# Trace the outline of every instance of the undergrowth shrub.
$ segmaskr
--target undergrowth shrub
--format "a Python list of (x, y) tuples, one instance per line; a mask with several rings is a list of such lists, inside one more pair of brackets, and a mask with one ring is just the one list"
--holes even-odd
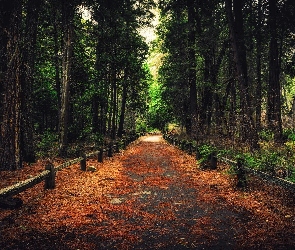
[(286, 137), (288, 141), (290, 141), (295, 142), (295, 130), (293, 129), (285, 129), (283, 132), (283, 136), (285, 139)]
[(260, 140), (266, 141), (268, 142), (273, 140), (274, 138), (274, 133), (272, 131), (267, 129), (264, 129), (262, 130), (258, 133)]
[(205, 144), (198, 146), (198, 150), (200, 158), (198, 159), (200, 160), (198, 160), (201, 165), (207, 162), (211, 153), (216, 152), (216, 148), (213, 146), (208, 144)]
[(46, 130), (40, 137), (40, 138), (36, 145), (37, 150), (36, 151), (37, 157), (46, 157), (56, 155), (58, 154), (58, 149), (57, 151), (58, 143), (58, 137), (57, 133), (53, 132), (49, 130)]
[(277, 152), (270, 152), (266, 151), (268, 152), (262, 152), (262, 153), (258, 159), (259, 161), (259, 170), (269, 173), (273, 175), (276, 175), (276, 168), (282, 165), (282, 164), (284, 160), (282, 156)]
[(256, 156), (251, 153), (246, 153), (242, 154), (238, 154), (236, 157), (237, 160), (238, 158), (242, 159), (245, 165), (250, 168), (254, 169), (258, 169), (259, 167), (259, 162), (257, 158), (257, 156)]

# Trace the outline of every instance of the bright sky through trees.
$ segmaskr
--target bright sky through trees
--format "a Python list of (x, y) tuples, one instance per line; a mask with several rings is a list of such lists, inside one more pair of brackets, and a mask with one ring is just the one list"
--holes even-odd
[(151, 22), (151, 26), (149, 27), (145, 27), (141, 29), (140, 34), (144, 37), (146, 38), (146, 42), (149, 43), (153, 41), (156, 37), (155, 31), (157, 26), (159, 23), (159, 10), (156, 8), (151, 10), (155, 16)]

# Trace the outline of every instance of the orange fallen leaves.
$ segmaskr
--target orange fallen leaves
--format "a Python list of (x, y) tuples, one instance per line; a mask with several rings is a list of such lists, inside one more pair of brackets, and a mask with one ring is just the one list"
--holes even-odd
[[(13, 249), (21, 246), (26, 249), (43, 248), (54, 246), (58, 249), (105, 249), (116, 248), (120, 249), (139, 248), (175, 248), (179, 247), (194, 248), (218, 247), (222, 248), (230, 246), (234, 249), (260, 248), (263, 241), (263, 248), (273, 249), (277, 246), (283, 248), (295, 244), (295, 221), (294, 202), (285, 191), (274, 186), (265, 184), (254, 178), (250, 177), (251, 190), (244, 192), (234, 189), (235, 178), (222, 171), (200, 171), (194, 158), (167, 144), (159, 137), (156, 138), (143, 138), (126, 150), (99, 164), (95, 159), (88, 159), (87, 164), (96, 167), (96, 172), (82, 172), (77, 164), (58, 172), (55, 190), (44, 190), (42, 183), (18, 195), (25, 201), (23, 207), (17, 210), (0, 210), (0, 248), (5, 249)], [(16, 174), (18, 180), (43, 168), (40, 163), (33, 167), (27, 167)], [(0, 173), (2, 178), (8, 178), (1, 185), (16, 181), (7, 173)]]

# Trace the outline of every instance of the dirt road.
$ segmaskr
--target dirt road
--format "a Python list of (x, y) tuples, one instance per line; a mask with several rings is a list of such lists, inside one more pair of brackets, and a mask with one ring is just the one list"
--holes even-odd
[(125, 151), (101, 163), (97, 163), (94, 159), (87, 161), (88, 166), (97, 167), (97, 172), (81, 172), (78, 166), (73, 166), (58, 173), (56, 190), (46, 190), (40, 185), (21, 194), (24, 204), (22, 208), (14, 211), (1, 210), (0, 239), (0, 249), (291, 249), (295, 244), (295, 219), (294, 206), (288, 202), (288, 197), (276, 189), (270, 197), (265, 190), (254, 189), (246, 193), (234, 188), (234, 177), (224, 168), (212, 171), (201, 171), (193, 157), (166, 143), (161, 136), (143, 137)]

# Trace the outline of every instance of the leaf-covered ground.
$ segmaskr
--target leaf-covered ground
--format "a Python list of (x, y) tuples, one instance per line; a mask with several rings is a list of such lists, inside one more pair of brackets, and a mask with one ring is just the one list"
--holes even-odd
[[(250, 188), (246, 193), (235, 189), (235, 177), (227, 173), (227, 166), (219, 165), (219, 170), (200, 170), (194, 158), (164, 142), (160, 135), (141, 138), (126, 150), (98, 164), (95, 159), (88, 159), (87, 166), (96, 166), (97, 172), (82, 172), (76, 164), (57, 173), (55, 190), (43, 190), (43, 183), (18, 195), (24, 202), (23, 206), (16, 210), (0, 210), (0, 249), (292, 249), (295, 245), (295, 225), (294, 194), (289, 194), (279, 187), (266, 184), (252, 177)], [(14, 174), (14, 181), (26, 178), (33, 171), (37, 172), (44, 169), (40, 163)], [(14, 182), (11, 174), (3, 172), (1, 176), (1, 186)]]

